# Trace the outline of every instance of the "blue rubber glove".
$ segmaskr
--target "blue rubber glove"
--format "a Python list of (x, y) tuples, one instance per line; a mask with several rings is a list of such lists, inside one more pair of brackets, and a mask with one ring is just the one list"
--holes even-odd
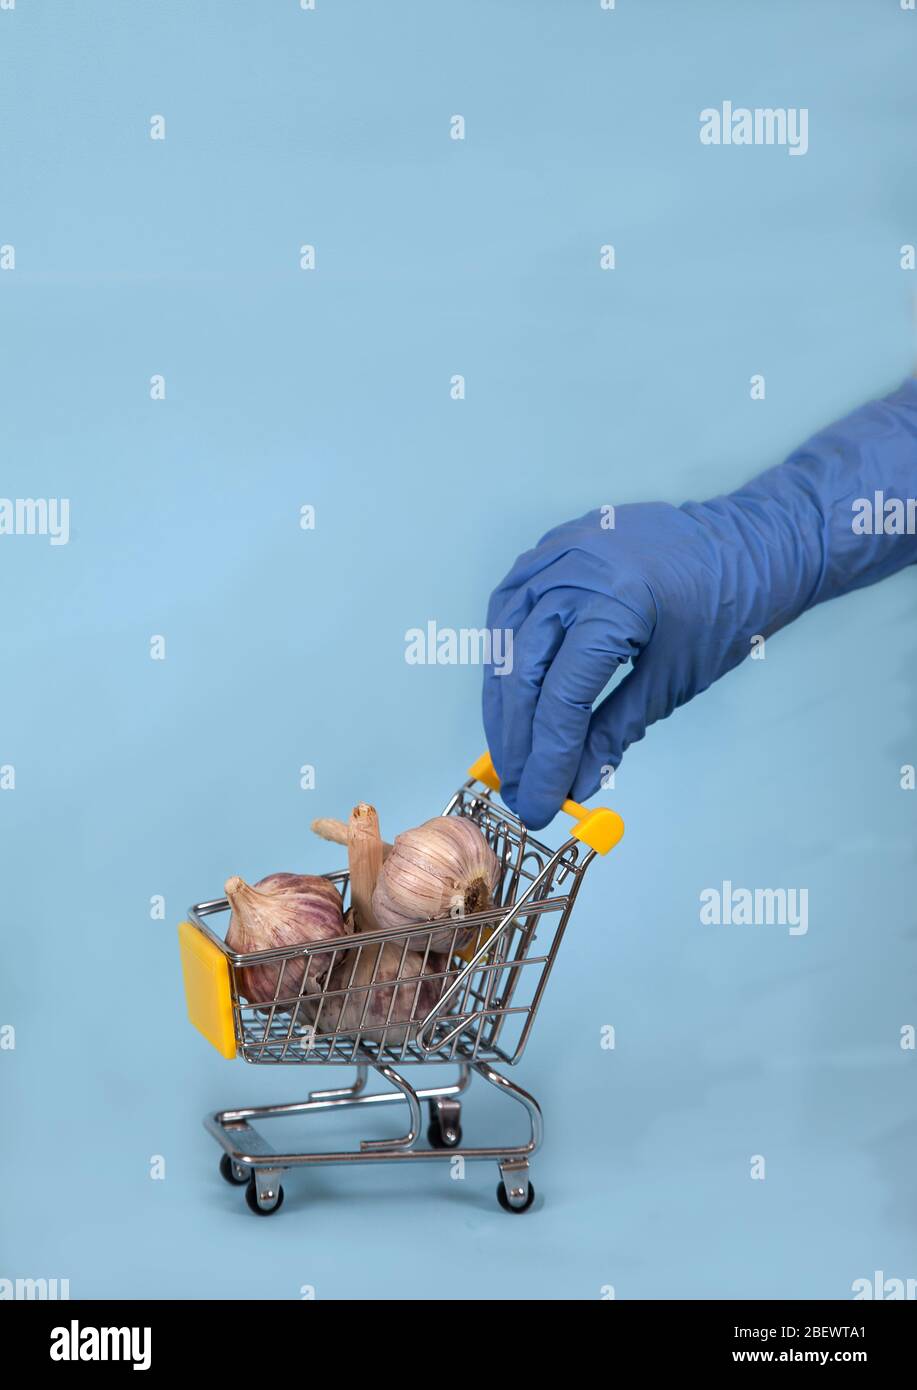
[[(627, 746), (642, 738), (647, 728), (702, 691), (749, 655), (754, 637), (768, 637), (812, 606), (885, 577), (917, 560), (913, 501), (908, 535), (907, 499), (917, 498), (917, 380), (909, 379), (890, 397), (868, 404), (812, 438), (786, 461), (737, 491), (704, 503), (621, 505), (610, 520), (601, 510), (555, 528), (518, 560), (490, 599), (487, 627), (512, 631), (512, 663), (485, 667), (483, 722), (506, 802), (532, 830), (546, 825), (568, 795), (581, 802), (598, 789), (604, 767), (617, 767)], [(620, 664), (631, 660), (633, 667), (596, 709), (593, 704)]]

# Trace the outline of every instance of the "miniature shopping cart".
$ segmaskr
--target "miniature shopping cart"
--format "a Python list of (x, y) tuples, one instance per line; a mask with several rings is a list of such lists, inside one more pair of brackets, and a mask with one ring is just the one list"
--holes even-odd
[[(223, 1148), (219, 1171), (230, 1184), (245, 1185), (248, 1207), (262, 1216), (278, 1211), (282, 1201), (281, 1172), (301, 1165), (454, 1159), (498, 1161), (500, 1173), (497, 1198), (506, 1211), (525, 1212), (535, 1198), (528, 1165), (542, 1138), (541, 1111), (535, 1099), (495, 1068), (514, 1065), (522, 1055), (585, 871), (597, 852), (606, 854), (623, 836), (623, 822), (614, 811), (565, 802), (563, 809), (577, 820), (569, 840), (554, 852), (530, 835), (520, 821), (492, 798), (500, 783), (488, 754), (469, 769), (470, 778), (445, 807), (443, 815), (470, 817), (480, 828), (498, 859), (499, 873), (491, 906), (486, 912), (242, 955), (231, 950), (209, 924), (230, 911), (225, 898), (196, 904), (178, 928), (189, 1019), (223, 1056), (257, 1064), (354, 1065), (357, 1078), (346, 1088), (313, 1091), (305, 1101), (218, 1111), (205, 1118), (205, 1126)], [(393, 1102), (407, 1108), (408, 1131), (395, 1137), (365, 1138), (355, 1150), (331, 1152), (284, 1152), (273, 1149), (251, 1122), (360, 1106), (367, 1112)], [(464, 1147), (460, 1104), (473, 1072), (519, 1103), (529, 1117), (529, 1138), (523, 1144)], [(244, 998), (244, 969), (270, 963), (278, 966), (274, 998), (254, 1004)], [(406, 1065), (452, 1064), (459, 1071), (455, 1081), (412, 1085), (401, 1072)], [(370, 1067), (391, 1087), (387, 1091), (365, 1092)], [(347, 904), (348, 873), (327, 874)], [(423, 1102), (430, 1108), (425, 1145), (420, 1142)], [(307, 976), (317, 992), (303, 993)]]

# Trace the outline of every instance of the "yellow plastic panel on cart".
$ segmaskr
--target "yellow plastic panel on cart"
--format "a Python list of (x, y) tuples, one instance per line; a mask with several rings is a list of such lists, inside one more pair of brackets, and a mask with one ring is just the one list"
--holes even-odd
[[(577, 824), (571, 830), (572, 836), (582, 841), (595, 851), (604, 855), (617, 845), (624, 833), (624, 823), (619, 814), (608, 808), (588, 808), (571, 800), (565, 800), (561, 809), (576, 820)], [(484, 753), (469, 769), (469, 775), (496, 792), (500, 790), (500, 779), (495, 770), (489, 753)]]
[(188, 1015), (191, 1022), (224, 1058), (235, 1058), (236, 1050), (228, 962), (219, 948), (189, 921), (182, 921), (178, 928), (180, 950)]

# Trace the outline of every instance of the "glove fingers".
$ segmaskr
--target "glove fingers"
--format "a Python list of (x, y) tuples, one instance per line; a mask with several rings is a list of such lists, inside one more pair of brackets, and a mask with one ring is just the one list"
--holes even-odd
[[(508, 590), (506, 581), (491, 595), (486, 622), (491, 633), (499, 629), (512, 632), (512, 668), (499, 675), (493, 666), (485, 666), (483, 689), (483, 717), (489, 750), (502, 783), (501, 794), (508, 805), (514, 806), (519, 779), (531, 749), (532, 727), (536, 705), (547, 669), (560, 648), (566, 629), (572, 625), (584, 596), (578, 589), (570, 588), (558, 564), (546, 566), (515, 591)], [(517, 569), (528, 557), (523, 555), (517, 563)], [(505, 640), (500, 649), (508, 649)]]
[(546, 675), (564, 642), (566, 629), (564, 616), (557, 611), (559, 604), (542, 600), (530, 613), (516, 635), (513, 645), (513, 671), (505, 677), (499, 677), (505, 688), (502, 701), (501, 748), (502, 756), (501, 793), (507, 804), (514, 805), (520, 779), (531, 750), (536, 711)]
[(633, 668), (592, 714), (571, 793), (573, 800), (584, 801), (599, 789), (606, 768), (617, 768), (629, 746), (643, 738), (648, 727), (665, 714), (653, 708), (654, 664), (650, 652), (646, 652), (637, 659)]
[(566, 632), (562, 645), (544, 677), (531, 726), (531, 752), (527, 758), (515, 793), (516, 811), (525, 824), (536, 830), (549, 822), (569, 794), (582, 758), (583, 748), (591, 720), (593, 703), (623, 660), (629, 659), (634, 653), (633, 614), (629, 608), (612, 600), (603, 600), (601, 614), (582, 617)]
[(487, 746), (498, 775), (503, 776), (502, 730), (503, 726), (503, 706), (502, 693), (504, 682), (511, 677), (496, 675), (492, 667), (485, 667), (482, 694), (482, 712)]
[(493, 665), (485, 665), (482, 694), (482, 712), (487, 745), (498, 775), (505, 781), (506, 765), (503, 748), (504, 740), (504, 695), (518, 670), (517, 640), (519, 631), (536, 599), (530, 590), (516, 588), (511, 582), (512, 570), (490, 597), (487, 614), (487, 629), (492, 633), (499, 628), (513, 632), (513, 669), (500, 675)]
[[(568, 793), (579, 765), (593, 705), (619, 663), (634, 656), (650, 638), (656, 618), (655, 605), (643, 579), (626, 568), (616, 572), (589, 553), (565, 545), (545, 563), (545, 552), (526, 552), (492, 597), (488, 610), (488, 627), (509, 629), (513, 635), (513, 669), (501, 675), (485, 667), (483, 709), (489, 748), (501, 780), (504, 799), (532, 829), (548, 823)], [(553, 670), (562, 653), (566, 654), (558, 671)], [(540, 710), (546, 688), (549, 694), (544, 710)]]

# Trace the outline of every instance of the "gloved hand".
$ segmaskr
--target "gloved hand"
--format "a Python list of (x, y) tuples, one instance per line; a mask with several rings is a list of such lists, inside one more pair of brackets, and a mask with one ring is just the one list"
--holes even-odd
[[(913, 502), (908, 535), (907, 499), (917, 498), (917, 380), (909, 379), (893, 395), (864, 407), (815, 436), (787, 460), (734, 493), (703, 503), (623, 505), (615, 510), (613, 529), (601, 510), (550, 530), (534, 549), (521, 555), (489, 601), (488, 628), (512, 630), (512, 669), (484, 668), (484, 721), (490, 752), (502, 781), (502, 798), (532, 830), (545, 826), (568, 795), (579, 802), (597, 791), (604, 766), (617, 767), (625, 750), (654, 723), (703, 690), (749, 655), (755, 636), (768, 637), (814, 604), (873, 582), (917, 560)], [(593, 704), (619, 665), (631, 659), (634, 666), (595, 710)], [(880, 498), (871, 532), (867, 530), (878, 492), (898, 503), (893, 516), (886, 515)]]

